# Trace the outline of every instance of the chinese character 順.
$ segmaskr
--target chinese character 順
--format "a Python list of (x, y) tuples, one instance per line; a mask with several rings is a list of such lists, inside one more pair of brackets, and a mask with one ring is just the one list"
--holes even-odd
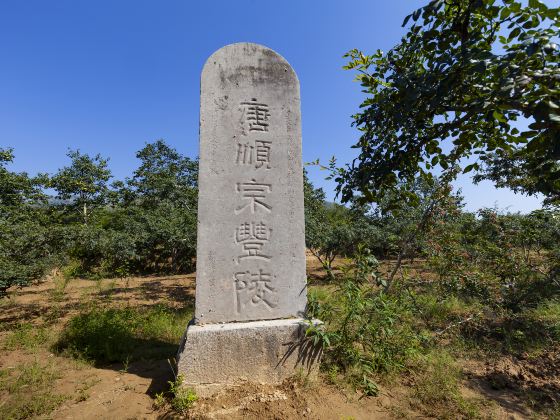
[(238, 143), (236, 164), (245, 165), (253, 165), (254, 163), (256, 169), (263, 167), (270, 170), (270, 161), (271, 141), (255, 140), (255, 146), (246, 143), (244, 144)]

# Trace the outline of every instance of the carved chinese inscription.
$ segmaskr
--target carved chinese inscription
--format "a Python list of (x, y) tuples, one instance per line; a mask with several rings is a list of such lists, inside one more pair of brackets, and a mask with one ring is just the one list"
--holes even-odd
[(234, 277), (236, 296), (236, 308), (237, 312), (242, 312), (246, 305), (256, 306), (261, 305), (266, 308), (270, 309), (277, 306), (277, 299), (276, 290), (272, 284), (273, 275), (261, 269), (254, 273), (248, 270), (243, 272), (235, 272)]
[(299, 98), (299, 88), (296, 75), (284, 59), (268, 49), (250, 44), (236, 44), (218, 52), (206, 65), (202, 75), (201, 101), (199, 195), (197, 249), (197, 322), (206, 323), (259, 320), (298, 317), (305, 311), (306, 297), (303, 197)]
[(250, 201), (243, 206), (237, 207), (234, 214), (238, 214), (242, 212), (248, 207), (253, 215), (258, 209), (264, 210), (266, 212), (271, 212), (272, 207), (265, 202), (266, 195), (271, 192), (271, 184), (259, 183), (253, 178), (250, 182), (238, 183), (236, 185), (236, 192), (240, 193), (243, 199)]
[(265, 168), (266, 169), (271, 169), (270, 162), (271, 141), (257, 140), (253, 144), (249, 143), (237, 143), (237, 155), (236, 164), (241, 165), (254, 165), (255, 169)]
[(252, 98), (251, 101), (243, 102), (240, 104), (242, 112), (241, 121), (243, 134), (247, 135), (247, 131), (251, 132), (254, 131), (268, 132), (269, 125), (268, 121), (270, 116), (269, 107), (267, 104), (258, 102), (256, 98)]
[[(272, 275), (264, 273), (261, 267), (256, 275), (250, 270), (234, 273), (236, 307), (237, 313), (242, 313), (247, 310), (247, 305), (256, 306), (261, 304), (264, 309), (270, 310), (276, 306), (272, 298), (275, 289), (272, 283)], [(270, 239), (271, 230), (264, 221), (257, 222), (251, 221), (242, 223), (236, 230), (235, 237), (236, 244), (241, 245), (243, 254), (237, 256), (237, 264), (241, 264), (245, 260), (257, 260), (269, 262), (272, 257), (263, 253), (262, 248)], [(272, 205), (266, 201), (268, 197), (272, 192), (272, 187), (270, 183), (257, 182), (256, 178), (251, 178), (249, 182), (236, 182), (235, 189), (245, 204), (235, 207), (234, 214), (248, 213), (252, 215), (258, 212), (268, 214), (272, 213)], [(244, 143), (237, 143), (236, 158), (235, 165), (245, 165), (248, 170), (271, 169), (270, 159), (272, 144), (272, 140), (250, 139)], [(253, 100), (241, 103), (241, 131), (246, 136), (253, 132), (268, 133), (271, 115), (268, 104), (258, 102), (256, 98), (251, 98)]]
[(235, 234), (235, 243), (242, 246), (243, 254), (237, 257), (237, 262), (239, 263), (244, 259), (270, 260), (271, 257), (262, 253), (262, 248), (270, 239), (272, 230), (264, 222), (245, 222), (237, 227)]

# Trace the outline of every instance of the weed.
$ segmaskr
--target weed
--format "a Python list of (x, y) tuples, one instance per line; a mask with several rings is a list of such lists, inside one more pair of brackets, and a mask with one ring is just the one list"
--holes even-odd
[(43, 315), (43, 319), (45, 323), (54, 323), (60, 320), (60, 318), (64, 315), (64, 311), (60, 304), (58, 303), (53, 303), (48, 309), (48, 311)]
[(413, 371), (412, 375), (414, 383), (411, 401), (411, 405), (426, 415), (438, 418), (479, 418), (479, 408), (475, 402), (465, 399), (461, 394), (459, 385), (461, 376), (461, 371), (448, 353), (441, 351), (434, 351), (419, 357), (410, 367)]
[(182, 375), (178, 375), (175, 381), (169, 381), (170, 389), (169, 391), (172, 396), (171, 405), (175, 411), (183, 414), (193, 407), (198, 398), (194, 390), (186, 387), (183, 384), (184, 379), (183, 379)]
[(313, 388), (317, 384), (316, 377), (311, 375), (302, 368), (298, 368), (293, 378), (294, 382), (298, 384), (301, 388), (309, 390)]
[(117, 283), (115, 279), (107, 280), (105, 283), (102, 278), (98, 280), (96, 280), (96, 284), (97, 290), (99, 295), (102, 295), (106, 297), (106, 298), (110, 298), (114, 291)]
[(56, 302), (60, 302), (65, 299), (66, 293), (66, 288), (69, 282), (71, 277), (66, 275), (62, 272), (56, 272), (53, 278), (54, 282), (54, 289), (52, 289), (50, 293), (52, 299)]
[(3, 400), (2, 413), (3, 418), (16, 419), (22, 419), (46, 415), (56, 408), (63, 402), (69, 398), (67, 395), (57, 394), (52, 392), (52, 382), (60, 377), (52, 364), (42, 364), (37, 361), (17, 366), (11, 374), (7, 371), (1, 371), (3, 372), (0, 376), (0, 391), (7, 391), (7, 397)]
[(32, 350), (37, 348), (42, 345), (46, 344), (51, 338), (49, 331), (45, 328), (35, 326), (29, 323), (21, 323), (8, 336), (4, 344), (4, 348), (8, 350)]
[(153, 403), (154, 408), (158, 410), (162, 409), (166, 404), (167, 403), (164, 392), (159, 392), (161, 393), (156, 393), (155, 396)]
[(130, 358), (130, 356), (127, 356), (125, 360), (123, 362), (123, 366), (121, 370), (119, 372), (122, 374), (127, 373), (129, 368)]

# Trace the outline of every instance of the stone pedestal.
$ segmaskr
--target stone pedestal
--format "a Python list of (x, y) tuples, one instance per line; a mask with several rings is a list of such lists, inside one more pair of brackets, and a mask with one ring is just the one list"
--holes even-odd
[(198, 388), (233, 384), (244, 380), (269, 383), (277, 383), (303, 369), (311, 374), (317, 370), (319, 352), (305, 336), (305, 313), (307, 301), (305, 254), (303, 179), (299, 82), (295, 73), (286, 60), (272, 50), (256, 44), (240, 43), (221, 48), (208, 59), (202, 71), (201, 85), (199, 182), (195, 319), (187, 329), (178, 357), (178, 373), (184, 376), (185, 384)]
[[(288, 378), (300, 373), (307, 376), (316, 376), (318, 369), (321, 349), (313, 345), (311, 340), (304, 335), (309, 323), (302, 319), (271, 320), (221, 324), (190, 325), (182, 341), (178, 357), (178, 370), (185, 378), (185, 386), (193, 387), (200, 394), (205, 395), (213, 393), (225, 386), (234, 386), (246, 381), (261, 383), (277, 384)], [(319, 321), (314, 321), (315, 326)]]

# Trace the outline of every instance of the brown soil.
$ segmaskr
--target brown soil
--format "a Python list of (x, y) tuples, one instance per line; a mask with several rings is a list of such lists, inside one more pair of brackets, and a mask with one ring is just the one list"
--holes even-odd
[[(48, 345), (26, 350), (1, 350), (0, 369), (10, 371), (23, 363), (37, 361), (54, 365), (59, 377), (50, 386), (55, 392), (68, 397), (49, 417), (73, 419), (143, 419), (180, 417), (168, 408), (159, 410), (154, 407), (154, 394), (165, 389), (172, 375), (168, 360), (132, 362), (125, 370), (122, 364), (97, 367), (52, 353)], [(288, 381), (280, 386), (272, 386), (248, 384), (224, 391), (216, 397), (198, 400), (189, 417), (195, 418), (236, 419), (358, 419), (417, 418), (423, 416), (413, 410), (408, 402), (406, 381), (390, 386), (384, 386), (381, 396), (374, 398), (361, 398), (357, 392), (327, 384), (325, 379), (320, 378), (314, 383), (302, 383), (297, 380)], [(96, 281), (84, 280), (72, 280), (65, 289), (63, 295), (56, 295), (54, 281), (50, 279), (40, 284), (11, 292), (9, 299), (0, 302), (0, 348), (15, 326), (22, 322), (50, 326), (52, 334), (56, 335), (85, 302), (109, 301), (113, 304), (141, 306), (163, 303), (176, 307), (194, 305), (194, 274), (184, 276), (151, 277)], [(468, 361), (464, 363), (465, 378), (464, 395), (495, 401), (488, 415), (496, 418), (527, 418), (535, 415), (522, 394), (539, 389), (539, 398), (560, 399), (560, 355), (551, 351), (536, 358), (503, 359), (492, 362)], [(308, 262), (310, 276), (316, 284), (321, 283), (322, 273), (318, 264), (311, 257)], [(7, 395), (0, 392), (0, 418)]]

